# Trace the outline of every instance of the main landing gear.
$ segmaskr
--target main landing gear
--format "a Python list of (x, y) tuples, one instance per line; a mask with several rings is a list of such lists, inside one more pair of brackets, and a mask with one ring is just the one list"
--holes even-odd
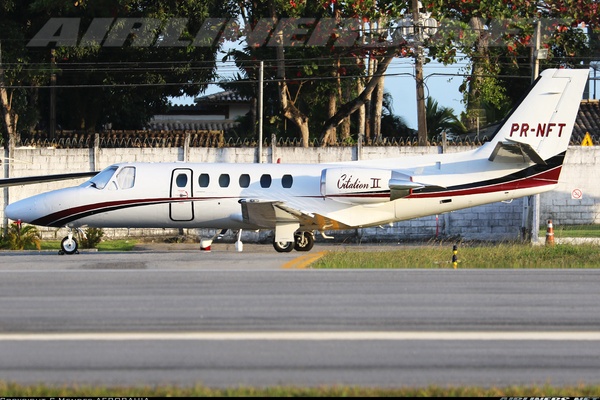
[(290, 252), (295, 249), (297, 251), (302, 251), (306, 252), (311, 250), (314, 245), (314, 236), (312, 232), (297, 232), (294, 236), (294, 242), (279, 242), (274, 240), (273, 243), (274, 249), (278, 252), (282, 253), (286, 252)]
[(73, 231), (69, 230), (68, 236), (65, 237), (61, 242), (61, 250), (59, 250), (58, 254), (61, 255), (68, 254), (66, 255), (79, 254), (78, 249), (78, 244), (77, 240), (73, 237)]

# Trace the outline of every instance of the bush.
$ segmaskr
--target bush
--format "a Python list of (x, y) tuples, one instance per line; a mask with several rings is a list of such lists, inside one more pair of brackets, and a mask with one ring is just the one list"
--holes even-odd
[(84, 237), (81, 240), (81, 248), (95, 248), (101, 241), (104, 235), (104, 231), (100, 228), (86, 228)]
[(0, 247), (12, 250), (21, 250), (35, 248), (40, 251), (41, 247), (41, 236), (37, 228), (32, 225), (23, 225), (19, 222), (14, 222), (9, 227), (6, 236), (2, 237), (0, 241)]

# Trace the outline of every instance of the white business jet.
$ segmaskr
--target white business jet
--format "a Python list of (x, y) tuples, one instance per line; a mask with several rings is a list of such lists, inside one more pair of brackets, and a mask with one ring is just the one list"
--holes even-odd
[[(62, 251), (70, 255), (78, 250), (72, 231), (83, 227), (122, 228), (208, 228), (239, 231), (236, 248), (241, 249), (240, 234), (241, 230), (274, 230), (274, 249), (280, 252), (308, 251), (314, 246), (314, 233), (335, 230), (374, 226), (532, 195), (553, 189), (557, 184), (589, 70), (550, 69), (544, 72), (521, 103), (512, 112), (498, 129), (493, 140), (474, 150), (460, 153), (320, 164), (158, 163), (121, 163), (110, 166), (79, 186), (49, 192), (21, 200), (7, 206), (6, 215), (11, 219), (42, 226), (70, 228), (62, 243)], [(204, 246), (210, 246), (213, 239), (202, 240)]]

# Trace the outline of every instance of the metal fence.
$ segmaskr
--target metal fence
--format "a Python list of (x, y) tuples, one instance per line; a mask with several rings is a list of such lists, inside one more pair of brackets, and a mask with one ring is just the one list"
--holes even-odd
[(63, 131), (55, 138), (49, 138), (38, 134), (22, 137), (20, 145), (34, 147), (75, 148), (90, 148), (96, 146), (103, 148), (157, 148), (184, 147), (187, 140), (190, 147), (221, 147), (225, 146), (223, 131), (174, 131), (162, 132), (140, 131), (114, 131), (103, 133), (84, 133)]
[[(209, 147), (213, 148), (230, 147), (255, 147), (259, 145), (257, 139), (226, 137), (222, 131), (114, 131), (99, 133), (85, 133), (69, 131), (61, 131), (56, 138), (47, 138), (44, 134), (36, 133), (22, 136), (19, 146), (66, 148), (90, 148), (96, 146), (102, 148), (157, 148), (186, 147), (186, 140), (189, 147)], [(362, 140), (361, 146), (418, 146), (417, 138), (395, 137), (384, 137), (377, 140)], [(427, 142), (431, 146), (477, 146), (489, 140), (488, 136), (476, 138), (465, 136), (444, 142), (441, 137)], [(285, 138), (273, 136), (264, 139), (263, 146), (289, 147), (302, 147), (302, 142), (300, 138)], [(328, 147), (334, 147), (357, 146), (356, 139), (335, 144), (327, 144)], [(581, 145), (584, 136), (574, 134), (571, 139), (571, 145)], [(314, 139), (309, 142), (309, 147), (321, 147), (321, 143), (318, 139)], [(592, 135), (593, 144), (600, 144), (600, 135)]]

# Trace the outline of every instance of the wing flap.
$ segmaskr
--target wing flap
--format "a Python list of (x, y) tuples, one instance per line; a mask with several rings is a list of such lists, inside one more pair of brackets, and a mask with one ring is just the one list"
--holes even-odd
[(293, 241), (293, 235), (301, 226), (307, 230), (347, 229), (348, 226), (337, 221), (319, 214), (307, 212), (293, 206), (286, 202), (270, 200), (246, 199), (242, 199), (240, 202), (244, 222), (250, 224), (264, 228), (271, 229), (275, 229), (275, 237), (276, 241)]
[(261, 227), (275, 229), (275, 240), (278, 242), (294, 242), (294, 234), (300, 226), (298, 217), (283, 208), (284, 204), (279, 201), (264, 201), (253, 199), (242, 199), (240, 202), (244, 222)]

